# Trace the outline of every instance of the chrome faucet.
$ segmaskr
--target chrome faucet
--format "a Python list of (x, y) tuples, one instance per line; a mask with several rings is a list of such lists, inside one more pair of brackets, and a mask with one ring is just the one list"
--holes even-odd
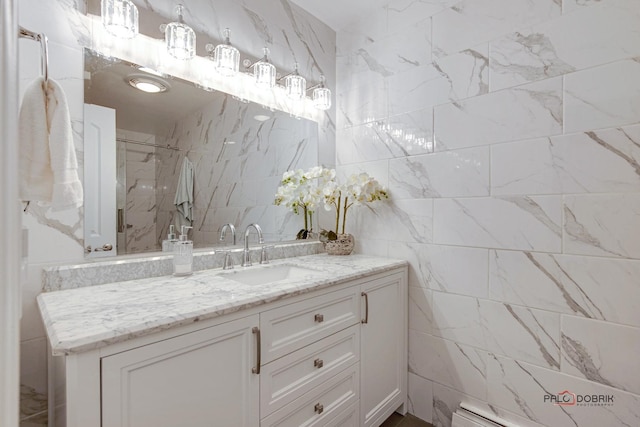
[(232, 243), (235, 247), (236, 243), (236, 230), (233, 224), (229, 223), (226, 223), (221, 227), (220, 234), (219, 242), (224, 242), (226, 237), (226, 233), (227, 229), (230, 229), (232, 234)]
[(255, 223), (248, 225), (245, 231), (244, 238), (244, 246), (242, 266), (247, 267), (252, 265), (251, 263), (249, 247), (249, 239), (250, 229), (254, 228), (258, 234), (259, 244), (263, 244), (264, 242), (262, 231), (261, 227), (258, 224)]

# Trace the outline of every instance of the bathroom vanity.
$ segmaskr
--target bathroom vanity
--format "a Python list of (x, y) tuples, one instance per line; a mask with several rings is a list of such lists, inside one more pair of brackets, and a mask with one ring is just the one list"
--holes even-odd
[(38, 300), (54, 354), (66, 358), (67, 427), (282, 426), (379, 426), (393, 411), (406, 412), (407, 376), (407, 267), (404, 261), (357, 255), (346, 257), (314, 255), (280, 260), (268, 264), (225, 271), (220, 269), (200, 271), (189, 277), (157, 277), (41, 294)]

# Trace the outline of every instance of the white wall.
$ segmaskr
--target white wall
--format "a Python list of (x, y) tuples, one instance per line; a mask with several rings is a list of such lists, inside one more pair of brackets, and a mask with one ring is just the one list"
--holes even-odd
[(19, 211), (17, 178), (18, 174), (17, 166), (18, 152), (17, 134), (18, 94), (16, 88), (18, 64), (16, 60), (18, 31), (17, 18), (17, 2), (9, 0), (0, 3), (0, 94), (0, 148), (0, 196), (2, 200), (0, 210), (0, 226), (5, 231), (0, 248), (0, 379), (0, 425), (8, 427), (17, 427), (19, 420), (19, 331), (20, 306), (20, 285), (21, 227)]
[[(459, 401), (471, 402), (523, 425), (570, 426), (637, 425), (640, 421), (640, 238), (640, 10), (636, 0), (437, 0), (421, 1), (393, 0), (383, 7), (374, 8), (338, 34), (338, 100), (337, 163), (342, 174), (364, 169), (388, 185), (392, 201), (387, 206), (352, 214), (348, 230), (357, 236), (359, 252), (404, 258), (410, 260), (410, 411), (437, 426), (447, 426)], [(613, 394), (612, 406), (557, 406), (544, 401), (544, 395), (565, 390), (580, 394)]]
[[(198, 0), (186, 0), (182, 2), (194, 16), (184, 18), (197, 20), (196, 27), (211, 27), (212, 42), (220, 41), (219, 35), (223, 27), (230, 26), (234, 32), (234, 38), (244, 57), (247, 53), (243, 49), (257, 46), (258, 51), (266, 44), (271, 46), (274, 60), (280, 67), (297, 57), (303, 76), (325, 74), (330, 85), (335, 83), (335, 32), (294, 5), (279, 0), (252, 0), (241, 3), (230, 0), (219, 0), (218, 9), (197, 10), (203, 4)], [(47, 358), (46, 339), (35, 298), (42, 291), (41, 274), (43, 268), (52, 265), (83, 262), (84, 258), (82, 237), (83, 233), (82, 209), (54, 213), (32, 204), (23, 216), (23, 222), (30, 232), (28, 270), (28, 278), (23, 288), (23, 316), (21, 324), (21, 380), (23, 392), (23, 425), (41, 425), (46, 422)], [(83, 26), (74, 7), (84, 7), (84, 0), (19, 0), (19, 24), (35, 32), (44, 32), (49, 38), (49, 52), (50, 76), (61, 84), (66, 93), (74, 129), (74, 140), (81, 173), (83, 157), (83, 59), (82, 46), (89, 45), (90, 29)], [(24, 39), (20, 44), (20, 94), (39, 73), (40, 54), (38, 44)], [(331, 166), (333, 159), (335, 136), (335, 110), (325, 113), (320, 131), (320, 139), (322, 146), (321, 161)], [(159, 0), (146, 3), (164, 7), (169, 3)]]

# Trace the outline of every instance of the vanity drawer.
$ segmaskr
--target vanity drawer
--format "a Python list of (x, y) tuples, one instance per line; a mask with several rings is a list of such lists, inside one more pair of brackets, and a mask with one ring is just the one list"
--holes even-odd
[(260, 383), (261, 393), (261, 416), (263, 417), (270, 414), (288, 404), (305, 393), (312, 391), (320, 384), (359, 360), (360, 340), (360, 328), (356, 325), (274, 361), (264, 366), (262, 370)]
[(265, 364), (341, 330), (360, 322), (360, 298), (357, 286), (339, 291), (330, 293), (307, 300), (273, 309), (260, 314), (260, 321), (262, 332), (262, 360)]
[[(276, 411), (261, 421), (261, 427), (314, 427), (334, 425), (334, 421), (339, 425), (345, 425), (337, 421), (345, 419), (344, 414), (346, 410), (353, 405), (357, 405), (359, 397), (359, 364), (356, 363), (320, 385), (312, 391), (302, 396), (290, 404)], [(347, 422), (350, 417), (346, 417)]]

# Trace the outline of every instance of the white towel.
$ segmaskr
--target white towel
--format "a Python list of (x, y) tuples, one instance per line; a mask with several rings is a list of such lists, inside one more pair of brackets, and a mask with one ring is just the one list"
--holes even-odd
[(194, 173), (194, 168), (192, 163), (185, 155), (180, 174), (178, 179), (178, 183), (174, 203), (178, 212), (178, 226), (185, 225), (191, 226), (193, 219), (193, 205), (194, 199), (193, 195)]
[(80, 207), (83, 202), (83, 190), (76, 171), (78, 167), (75, 152), (69, 111), (64, 93), (60, 85), (49, 78), (47, 85), (43, 78), (39, 78), (30, 84), (25, 93), (19, 114), (20, 176), (20, 196), (23, 201), (37, 201), (51, 206), (52, 210), (61, 210)]

